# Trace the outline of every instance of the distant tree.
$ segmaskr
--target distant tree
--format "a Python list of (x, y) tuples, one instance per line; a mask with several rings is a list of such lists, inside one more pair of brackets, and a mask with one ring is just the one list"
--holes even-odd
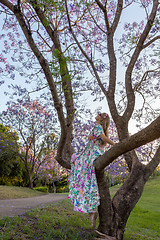
[(19, 137), (19, 142), (14, 141), (14, 146), (17, 150), (16, 152), (21, 159), (24, 163), (27, 173), (30, 188), (33, 188), (33, 181), (32, 177), (35, 170), (35, 165), (37, 164), (40, 166), (43, 162), (43, 155), (46, 154), (49, 149), (54, 148), (56, 143), (55, 136), (53, 132), (55, 128), (55, 121), (54, 116), (51, 111), (46, 107), (41, 105), (38, 101), (24, 100), (24, 101), (20, 100), (17, 102), (10, 102), (7, 110), (2, 113), (4, 117), (2, 120), (6, 125), (10, 125), (17, 133)]
[[(18, 145), (18, 135), (15, 131), (11, 131), (10, 127), (6, 127), (1, 124), (0, 125), (0, 171), (0, 180), (1, 184), (5, 184), (9, 182), (12, 184), (21, 184), (24, 170), (17, 153), (16, 149)], [(15, 143), (16, 141), (16, 145)]]

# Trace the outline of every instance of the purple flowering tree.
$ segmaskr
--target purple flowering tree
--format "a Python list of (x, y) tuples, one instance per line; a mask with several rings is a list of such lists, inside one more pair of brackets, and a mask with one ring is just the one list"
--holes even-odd
[[(70, 159), (73, 152), (72, 145), (74, 112), (78, 102), (78, 98), (82, 91), (88, 91), (97, 99), (105, 99), (108, 105), (118, 133), (119, 142), (95, 161), (95, 165), (101, 201), (99, 208), (100, 223), (98, 229), (104, 233), (119, 240), (123, 239), (126, 223), (131, 212), (141, 196), (145, 183), (158, 165), (160, 161), (160, 147), (158, 147), (148, 164), (143, 165), (134, 149), (146, 144), (160, 137), (160, 119), (158, 109), (152, 109), (150, 102), (159, 96), (159, 83), (158, 57), (159, 25), (159, 11), (158, 0), (129, 1), (83, 0), (42, 1), (32, 0), (28, 1), (0, 0), (1, 6), (1, 15), (4, 19), (3, 29), (7, 31), (7, 35), (0, 35), (4, 42), (4, 50), (0, 57), (4, 67), (1, 71), (2, 75), (9, 74), (11, 78), (16, 79), (17, 72), (26, 77), (27, 81), (37, 80), (39, 90), (47, 86), (50, 90), (60, 125), (60, 138), (57, 151), (56, 159), (62, 167), (70, 168)], [(111, 200), (108, 183), (104, 174), (104, 169), (123, 153), (130, 174), (127, 179)], [(143, 21), (130, 23), (126, 23), (120, 37), (116, 35), (121, 22), (121, 18), (131, 6), (142, 9), (144, 14)], [(130, 137), (128, 125), (132, 116), (140, 122), (145, 122), (148, 126)], [(9, 64), (6, 58), (10, 53), (13, 63), (19, 62), (19, 66)], [(118, 72), (120, 64), (123, 64), (124, 76), (120, 78)], [(136, 103), (141, 96), (141, 104), (137, 107)], [(37, 76), (41, 79), (40, 85)]]
[(52, 148), (54, 149), (56, 144), (54, 130), (55, 120), (54, 115), (51, 110), (46, 108), (46, 107), (41, 105), (37, 100), (33, 101), (29, 100), (20, 100), (16, 102), (8, 102), (8, 106), (7, 110), (2, 112), (3, 119), (2, 117), (1, 121), (7, 126), (12, 126), (12, 130), (16, 131), (19, 137), (19, 141), (14, 141), (14, 148), (21, 159), (24, 163), (27, 173), (30, 188), (33, 188), (33, 174), (37, 175), (38, 171), (37, 164), (39, 167), (44, 164), (45, 159), (42, 157), (49, 152)]
[(39, 165), (39, 163), (37, 160), (35, 168), (36, 175), (38, 180), (46, 184), (46, 185), (51, 186), (54, 188), (54, 193), (56, 193), (56, 187), (55, 182), (58, 182), (62, 180), (64, 178), (62, 177), (67, 177), (69, 172), (66, 168), (64, 168), (57, 162), (55, 158), (56, 156), (56, 150), (53, 150), (49, 153), (43, 156), (43, 164)]

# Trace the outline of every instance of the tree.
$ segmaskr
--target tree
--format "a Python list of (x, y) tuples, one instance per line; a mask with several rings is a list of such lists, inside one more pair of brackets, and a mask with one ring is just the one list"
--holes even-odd
[[(29, 183), (29, 187), (33, 189), (33, 173), (38, 169), (37, 166), (39, 167), (44, 163), (43, 156), (49, 152), (53, 148), (55, 148), (56, 140), (54, 132), (55, 123), (54, 114), (52, 114), (51, 110), (47, 109), (47, 107), (43, 106), (37, 101), (32, 101), (28, 99), (24, 101), (20, 100), (16, 102), (10, 102), (7, 110), (1, 114), (6, 117), (1, 120), (7, 124), (12, 126), (12, 129), (15, 129), (19, 136), (19, 142), (15, 141), (14, 144), (14, 149), (18, 155), (24, 163), (28, 177)], [(39, 173), (37, 171), (36, 175)]]
[[(122, 0), (116, 2), (103, 0), (87, 1), (39, 1), (33, 0), (25, 2), (1, 0), (2, 13), (11, 14), (9, 20), (6, 16), (4, 27), (13, 30), (14, 34), (10, 32), (9, 37), (10, 41), (15, 44), (16, 40), (15, 36), (20, 33), (18, 26), (20, 27), (31, 50), (39, 63), (51, 92), (61, 129), (60, 139), (56, 158), (59, 163), (66, 168), (70, 168), (70, 160), (73, 150), (71, 146), (72, 138), (73, 122), (75, 110), (74, 101), (75, 96), (74, 91), (85, 89), (90, 91), (100, 97), (105, 97), (109, 107), (111, 115), (116, 125), (119, 139), (120, 142), (114, 146), (102, 156), (98, 158), (95, 162), (98, 183), (101, 200), (99, 210), (100, 223), (98, 229), (103, 232), (119, 240), (123, 238), (126, 223), (131, 212), (141, 195), (145, 184), (149, 177), (160, 162), (160, 147), (158, 147), (156, 152), (151, 161), (147, 165), (143, 165), (139, 160), (137, 155), (134, 149), (160, 137), (160, 119), (158, 110), (153, 112), (148, 104), (147, 99), (150, 100), (154, 95), (156, 98), (159, 92), (158, 69), (158, 62), (155, 57), (158, 51), (156, 43), (160, 38), (158, 34), (159, 26), (159, 9), (157, 0), (137, 2), (146, 14), (142, 23), (129, 23), (125, 25), (125, 32), (116, 44), (120, 43), (119, 48), (115, 49), (115, 35), (122, 15), (129, 6), (133, 6), (137, 3), (130, 1), (123, 2)], [(130, 173), (128, 178), (114, 196), (112, 200), (110, 195), (107, 181), (104, 174), (104, 168), (123, 153)], [(133, 114), (142, 121), (144, 116), (148, 121), (148, 126), (134, 135), (130, 136), (128, 128), (128, 124)], [(120, 90), (120, 98), (117, 104), (116, 99), (116, 91), (118, 82), (117, 67), (118, 61), (117, 50), (125, 68), (124, 81), (120, 82), (120, 86), (124, 86)], [(92, 79), (83, 81), (81, 77), (88, 66)], [(136, 112), (135, 108), (135, 101), (138, 96), (142, 96), (143, 103)], [(14, 68), (9, 68), (5, 61), (4, 56), (0, 56), (6, 67), (6, 71), (12, 72)], [(10, 50), (9, 44), (5, 42), (5, 52)], [(20, 47), (26, 43), (21, 41)], [(84, 82), (84, 87), (80, 84)]]
[(39, 166), (39, 164), (37, 164), (37, 168), (38, 168), (36, 171), (38, 180), (39, 180), (49, 186), (54, 188), (54, 193), (56, 193), (56, 187), (55, 182), (58, 182), (62, 180), (64, 178), (62, 177), (67, 177), (69, 172), (68, 171), (68, 170), (62, 167), (55, 159), (56, 154), (56, 150), (55, 150), (53, 151), (52, 151), (46, 155), (43, 156), (43, 164)]
[(14, 141), (18, 141), (18, 136), (16, 132), (12, 132), (10, 128), (11, 127), (6, 127), (1, 124), (0, 125), (0, 153), (1, 159), (5, 156), (3, 155), (7, 155), (8, 160), (9, 159), (13, 156), (12, 149), (15, 149), (15, 146)]
[(23, 181), (23, 174), (24, 168), (20, 161), (20, 160), (16, 151), (15, 143), (15, 141), (18, 147), (18, 135), (15, 131), (11, 131), (10, 127), (6, 127), (1, 124), (0, 125), (0, 170), (1, 168), (0, 175), (0, 180), (1, 184), (16, 184), (21, 185)]

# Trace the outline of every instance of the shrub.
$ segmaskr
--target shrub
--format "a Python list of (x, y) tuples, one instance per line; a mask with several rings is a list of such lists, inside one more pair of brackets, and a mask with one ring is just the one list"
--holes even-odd
[(48, 192), (48, 187), (44, 186), (38, 186), (40, 187), (36, 187), (33, 189), (41, 192), (49, 193)]
[(0, 185), (15, 186), (22, 186), (23, 181), (22, 177), (18, 177), (16, 176), (12, 177), (8, 176), (1, 176), (0, 179)]

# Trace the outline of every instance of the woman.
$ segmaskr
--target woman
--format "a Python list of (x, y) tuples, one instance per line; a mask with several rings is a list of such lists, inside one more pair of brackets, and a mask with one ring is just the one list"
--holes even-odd
[(104, 113), (101, 113), (96, 116), (96, 122), (92, 132), (91, 136), (89, 136), (89, 141), (84, 151), (78, 154), (73, 154), (71, 161), (71, 170), (69, 178), (69, 197), (74, 205), (74, 210), (80, 212), (89, 213), (91, 221), (92, 228), (95, 228), (97, 214), (94, 209), (100, 204), (99, 198), (100, 200), (97, 183), (94, 165), (94, 161), (96, 158), (104, 153), (106, 143), (107, 144), (114, 145), (113, 141), (109, 139), (108, 135), (108, 131), (110, 120), (108, 114)]

